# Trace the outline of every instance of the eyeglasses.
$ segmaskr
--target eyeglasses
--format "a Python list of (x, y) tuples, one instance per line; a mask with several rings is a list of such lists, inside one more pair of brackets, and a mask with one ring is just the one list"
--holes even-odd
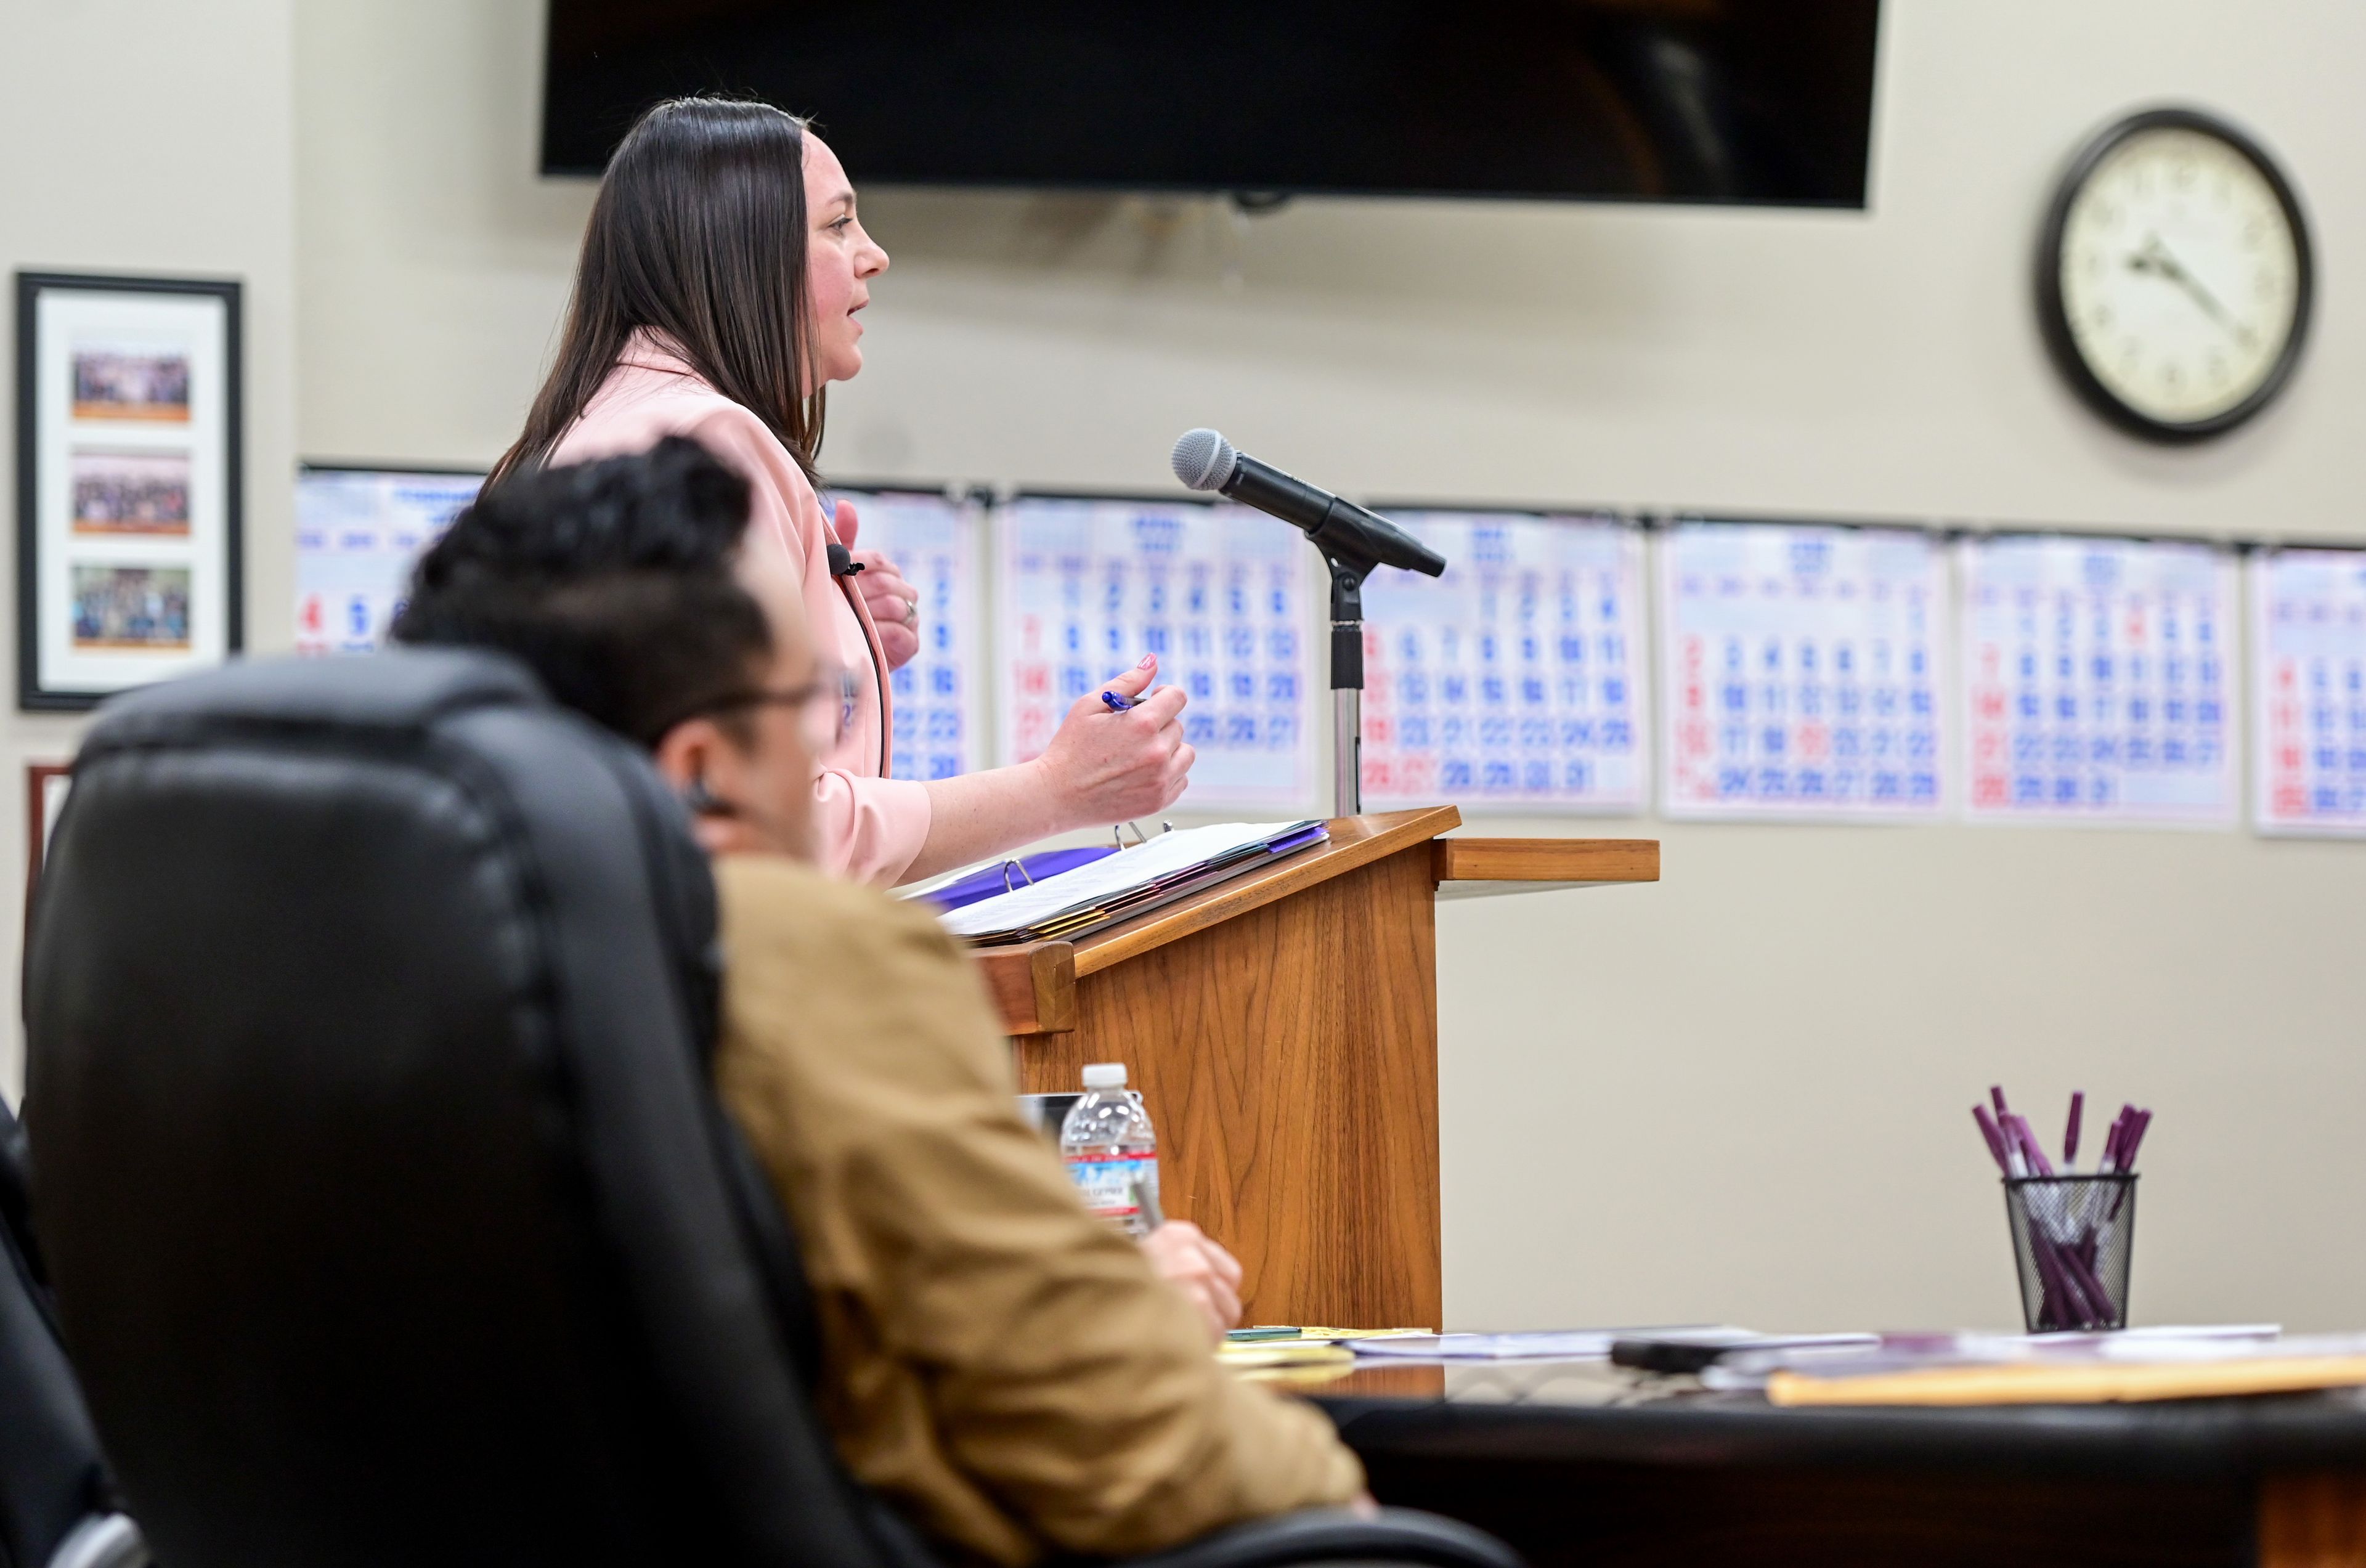
[(792, 687), (776, 690), (760, 689), (724, 698), (712, 705), (707, 712), (717, 713), (753, 706), (783, 706), (797, 710), (803, 739), (817, 754), (826, 754), (840, 745), (851, 731), (861, 694), (861, 683), (853, 671), (843, 668), (819, 671), (813, 679)]

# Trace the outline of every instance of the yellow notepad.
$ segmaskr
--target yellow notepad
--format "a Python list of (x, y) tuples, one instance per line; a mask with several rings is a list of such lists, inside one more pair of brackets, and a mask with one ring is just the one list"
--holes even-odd
[(2366, 1385), (2366, 1355), (2249, 1357), (2202, 1361), (2087, 1363), (2067, 1365), (2028, 1362), (1980, 1367), (1950, 1367), (1852, 1377), (1822, 1378), (1784, 1370), (1769, 1375), (1765, 1393), (1775, 1405), (1981, 1405), (2150, 1401), (2299, 1392)]
[(1227, 1367), (1236, 1369), (1352, 1364), (1354, 1352), (1346, 1348), (1321, 1341), (1301, 1339), (1231, 1342), (1217, 1348), (1216, 1356)]

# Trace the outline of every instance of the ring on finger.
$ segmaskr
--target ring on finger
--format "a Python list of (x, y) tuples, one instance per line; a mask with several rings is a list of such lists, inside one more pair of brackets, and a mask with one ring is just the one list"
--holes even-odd
[(917, 597), (906, 599), (903, 623), (907, 628), (917, 623), (918, 608)]

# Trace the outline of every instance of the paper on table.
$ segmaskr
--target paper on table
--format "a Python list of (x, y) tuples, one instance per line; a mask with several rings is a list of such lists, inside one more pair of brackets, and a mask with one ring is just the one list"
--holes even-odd
[(1675, 1337), (1695, 1335), (1738, 1335), (1748, 1331), (1724, 1326), (1684, 1325), (1680, 1327), (1635, 1327), (1572, 1331), (1539, 1331), (1492, 1334), (1462, 1333), (1358, 1341), (1352, 1346), (1358, 1355), (1428, 1359), (1606, 1359), (1614, 1340), (1641, 1337)]
[(1229, 1330), (1226, 1342), (1234, 1344), (1266, 1342), (1341, 1342), (1383, 1338), (1420, 1337), (1425, 1339), (1436, 1338), (1435, 1331), (1425, 1327), (1368, 1329), (1312, 1326), (1257, 1325)]
[(1774, 1347), (1739, 1351), (1702, 1375), (1712, 1387), (1731, 1391), (1763, 1388), (1774, 1374), (1799, 1372), (1836, 1381), (1948, 1371), (2026, 1366), (2157, 1365), (2287, 1358), (2296, 1355), (2366, 1357), (2366, 1335), (2283, 1338), (2273, 1324), (2161, 1326), (2107, 1332), (2023, 1335), (1973, 1333), (1887, 1334), (1875, 1346), (1857, 1348)]
[(1160, 834), (1141, 845), (1069, 871), (1053, 878), (972, 904), (941, 917), (945, 929), (953, 935), (966, 937), (1016, 930), (1041, 923), (1063, 912), (1139, 888), (1147, 883), (1188, 870), (1248, 846), (1262, 844), (1304, 824), (1287, 821), (1257, 824), (1230, 823)]

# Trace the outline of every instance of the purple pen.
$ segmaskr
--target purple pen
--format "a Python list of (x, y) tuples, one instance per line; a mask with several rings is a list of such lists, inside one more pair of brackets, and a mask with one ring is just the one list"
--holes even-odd
[(2087, 1326), (2090, 1316), (2089, 1306), (2075, 1285), (2053, 1241), (2034, 1223), (2030, 1237), (2033, 1262), (2040, 1276), (2046, 1305), (2054, 1309), (2041, 1317), (2050, 1317), (2055, 1327), (2068, 1329)]
[(2011, 1114), (2010, 1108), (2000, 1085), (1992, 1085), (1990, 1090), (1991, 1101), (1996, 1115), (2000, 1121)]
[(2106, 1144), (2106, 1153), (2111, 1158), (2111, 1169), (2117, 1170), (2127, 1168), (2127, 1127), (2134, 1126), (2136, 1120), (2136, 1108), (2129, 1104), (2124, 1104), (2111, 1124), (2111, 1143)]
[(2028, 1122), (2017, 1112), (2006, 1117), (2006, 1122), (2019, 1144), (2034, 1174), (2050, 1178), (2055, 1174), (2052, 1165)]
[(2074, 1091), (2071, 1097), (2064, 1144), (2064, 1165), (2066, 1169), (2075, 1167), (2079, 1136), (2083, 1104), (2083, 1091)]
[(2045, 1245), (2045, 1238), (2034, 1229), (2029, 1235), (2030, 1262), (2040, 1280), (2040, 1299), (2036, 1327), (2041, 1330), (2071, 1326), (2065, 1321), (2067, 1294)]
[(2008, 1154), (2005, 1138), (1988, 1106), (1976, 1104), (1972, 1109), (1976, 1122), (1998, 1166), (2008, 1176), (2011, 1175), (2011, 1163)]
[(2109, 1324), (2113, 1310), (2108, 1292), (2092, 1274), (2084, 1269), (2070, 1247), (2057, 1242), (2056, 1256), (2057, 1266), (2071, 1285), (2084, 1313), (2084, 1326), (2100, 1329)]
[[(2133, 1117), (2128, 1133), (2123, 1140), (2120, 1167), (2123, 1171), (2133, 1172), (2137, 1149), (2149, 1124), (2151, 1114), (2148, 1111), (2136, 1111), (2131, 1107)], [(2107, 1219), (2115, 1221), (2126, 1199), (2129, 1189), (2124, 1187), (2114, 1199)]]
[(2072, 1278), (2081, 1295), (2085, 1297), (2102, 1320), (2108, 1321), (2114, 1310), (2110, 1292), (2091, 1266), (2083, 1242), (2066, 1241), (2057, 1243), (2058, 1259)]
[(2082, 1327), (2101, 1327), (2108, 1324), (2112, 1314), (2112, 1306), (2108, 1292), (2089, 1270), (2084, 1269), (2071, 1247), (2058, 1242), (2055, 1244), (2054, 1261), (2062, 1277), (2071, 1289), (2072, 1296), (2082, 1314)]
[(2152, 1113), (2147, 1110), (2135, 1111), (2135, 1119), (2125, 1140), (2123, 1164), (2125, 1168), (2133, 1168), (2137, 1150), (2150, 1124)]

